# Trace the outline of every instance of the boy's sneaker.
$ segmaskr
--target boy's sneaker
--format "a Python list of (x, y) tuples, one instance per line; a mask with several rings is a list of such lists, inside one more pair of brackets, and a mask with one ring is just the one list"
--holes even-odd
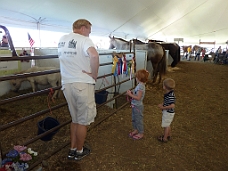
[(67, 158), (71, 160), (75, 158), (76, 154), (76, 150), (69, 150), (68, 157)]
[(91, 150), (86, 147), (83, 147), (83, 152), (81, 153), (76, 153), (76, 155), (74, 159), (78, 161), (85, 157), (86, 156), (90, 154)]

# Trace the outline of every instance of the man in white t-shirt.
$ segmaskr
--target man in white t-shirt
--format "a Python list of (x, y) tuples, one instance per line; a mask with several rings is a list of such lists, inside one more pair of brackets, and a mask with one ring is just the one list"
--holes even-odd
[(71, 149), (69, 150), (68, 159), (80, 160), (81, 159), (89, 154), (90, 154), (90, 149), (84, 146), (85, 139), (87, 134), (87, 126), (94, 121), (96, 114), (96, 105), (94, 96), (95, 90), (95, 84), (97, 79), (99, 66), (99, 56), (92, 41), (89, 37), (89, 35), (91, 32), (91, 28), (92, 24), (87, 20), (83, 19), (79, 19), (73, 23), (73, 33), (70, 33), (61, 37), (58, 44), (58, 54), (60, 62), (60, 69), (62, 84), (62, 89), (65, 97), (67, 101), (72, 120), (70, 127)]

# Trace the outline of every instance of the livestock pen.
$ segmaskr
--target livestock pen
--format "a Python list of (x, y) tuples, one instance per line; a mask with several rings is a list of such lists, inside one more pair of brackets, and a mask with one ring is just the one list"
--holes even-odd
[[(9, 80), (19, 78), (32, 77), (54, 73), (58, 73), (60, 69), (54, 70), (50, 70), (38, 72), (19, 74), (12, 74), (14, 72), (26, 69), (31, 67), (31, 61), (34, 60), (37, 66), (53, 66), (58, 68), (59, 64), (56, 53), (58, 49), (34, 49), (35, 56), (23, 56), (19, 57), (13, 46), (12, 55), (9, 57), (10, 52), (6, 53), (8, 56), (0, 57), (0, 62), (2, 66), (0, 79), (1, 91), (0, 112), (1, 110), (1, 123), (0, 130), (2, 159), (12, 149), (14, 145), (28, 146), (37, 151), (39, 155), (29, 163), (28, 171), (34, 168), (68, 145), (71, 142), (62, 136), (68, 133), (68, 126), (71, 121), (67, 108), (67, 104), (63, 96), (59, 99), (56, 99), (54, 103), (50, 100), (49, 96), (52, 91), (59, 90), (62, 86), (54, 87), (46, 87), (38, 91), (32, 93), (29, 84), (25, 82), (19, 92), (20, 93), (11, 92), (10, 87)], [(112, 60), (114, 56), (125, 56), (127, 62), (131, 62), (134, 59), (137, 64), (135, 69), (140, 68), (145, 68), (145, 52), (136, 52), (141, 58), (135, 58), (135, 52), (115, 52), (111, 51), (105, 52), (99, 51), (100, 61), (99, 77), (95, 86), (96, 88), (96, 95), (103, 91), (108, 91), (108, 99), (97, 104), (98, 114), (96, 122), (89, 127), (89, 131), (127, 105), (130, 103), (125, 100), (123, 104), (121, 100), (119, 103), (119, 98), (125, 98), (125, 94), (126, 90), (131, 89), (135, 86), (134, 76), (129, 74), (114, 75), (111, 71), (113, 64)], [(57, 125), (41, 133), (39, 131), (41, 122), (49, 118), (59, 121)], [(47, 144), (62, 144), (58, 146), (50, 145), (54, 148), (48, 148), (44, 151), (40, 151), (41, 147), (51, 147)], [(55, 136), (50, 138), (50, 142), (41, 141), (52, 134)], [(13, 69), (11, 68), (11, 64), (13, 65)]]
[[(89, 130), (88, 134), (87, 143), (92, 147), (92, 151), (91, 155), (79, 162), (71, 161), (67, 160), (66, 155), (68, 151), (68, 145), (58, 151), (59, 147), (62, 147), (69, 142), (68, 136), (69, 130), (67, 125), (61, 128), (51, 141), (46, 141), (38, 140), (27, 146), (39, 152), (38, 157), (33, 162), (42, 160), (42, 164), (37, 162), (37, 166), (42, 166), (44, 171), (53, 170), (64, 171), (76, 170), (80, 171), (99, 170), (109, 170), (113, 171), (120, 170), (128, 171), (137, 170), (144, 170), (144, 171), (157, 170), (227, 170), (228, 166), (226, 160), (226, 152), (228, 148), (226, 132), (227, 128), (227, 107), (225, 99), (228, 91), (227, 86), (228, 80), (226, 76), (227, 70), (227, 65), (216, 65), (212, 63), (181, 61), (176, 68), (169, 68), (166, 77), (172, 77), (176, 82), (176, 88), (175, 92), (177, 97), (176, 112), (172, 128), (173, 132), (172, 136), (172, 140), (165, 144), (158, 141), (156, 137), (162, 134), (161, 124), (161, 111), (157, 109), (157, 104), (161, 102), (163, 97), (162, 84), (154, 85), (149, 82), (146, 87), (146, 93), (144, 101), (145, 107), (145, 138), (139, 141), (134, 141), (128, 137), (128, 132), (131, 128), (131, 109), (128, 105), (124, 107), (98, 125)], [(0, 132), (3, 153), (7, 153), (15, 144), (22, 144), (27, 138), (31, 139), (37, 136), (37, 121), (42, 120), (46, 115), (42, 115), (37, 120), (32, 119), (19, 125)], [(17, 120), (23, 114), (29, 114), (34, 113), (34, 105), (40, 112), (47, 108), (47, 94), (43, 96), (35, 97), (28, 100), (19, 100), (20, 112), (15, 102), (5, 104), (0, 106), (1, 118), (1, 122)], [(57, 110), (53, 110), (52, 114), (48, 114), (64, 123), (69, 120), (66, 105)], [(104, 105), (98, 109), (97, 121), (109, 115), (114, 109)], [(65, 103), (61, 99), (57, 99), (55, 103)], [(20, 91), (25, 94), (25, 89)], [(164, 166), (164, 160), (168, 163)], [(127, 101), (123, 98), (122, 103)], [(22, 125), (23, 130), (19, 129)], [(1, 98), (6, 97), (4, 94)], [(51, 156), (49, 158), (43, 156)], [(37, 170), (35, 166), (33, 170)]]

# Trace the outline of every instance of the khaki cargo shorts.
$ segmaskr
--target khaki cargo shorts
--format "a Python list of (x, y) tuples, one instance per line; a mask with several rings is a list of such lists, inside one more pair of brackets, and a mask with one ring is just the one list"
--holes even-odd
[(68, 104), (68, 106), (72, 120), (73, 123), (77, 123), (83, 125), (89, 125), (93, 122), (95, 118), (97, 113), (96, 109), (95, 96), (94, 98), (95, 90), (95, 85), (86, 83), (71, 83), (67, 84), (64, 84), (62, 87), (63, 92)]

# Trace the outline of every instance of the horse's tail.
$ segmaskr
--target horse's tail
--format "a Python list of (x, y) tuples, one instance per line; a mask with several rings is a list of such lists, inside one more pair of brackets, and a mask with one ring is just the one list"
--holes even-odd
[(162, 47), (163, 49), (163, 54), (162, 58), (159, 63), (159, 72), (161, 76), (165, 75), (166, 73), (167, 68), (165, 67), (167, 67), (166, 62), (166, 53), (164, 47)]
[(180, 46), (179, 45), (175, 43), (174, 45), (176, 46), (174, 46), (175, 50), (175, 54), (173, 57), (172, 55), (173, 61), (171, 64), (171, 67), (175, 67), (176, 66), (179, 61), (180, 63), (180, 57), (181, 59), (180, 54)]
[(177, 43), (178, 48), (177, 49), (177, 54), (178, 62), (180, 62), (180, 57), (181, 59), (180, 52), (180, 47)]

